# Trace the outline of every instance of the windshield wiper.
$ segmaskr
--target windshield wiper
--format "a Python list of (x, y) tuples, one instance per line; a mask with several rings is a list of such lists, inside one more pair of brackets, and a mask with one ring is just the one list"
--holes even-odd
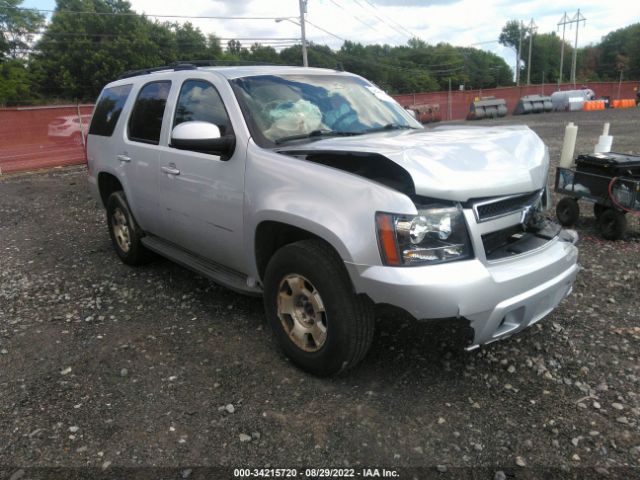
[(365, 133), (372, 133), (386, 131), (397, 130), (416, 129), (418, 129), (409, 125), (405, 125), (395, 124), (390, 123), (382, 127), (378, 127), (365, 130), (364, 134)]
[(340, 136), (350, 136), (359, 135), (364, 132), (339, 131), (327, 130), (314, 130), (308, 133), (292, 135), (279, 138), (274, 141), (275, 144), (281, 144), (290, 141), (302, 139), (308, 139), (325, 137)]

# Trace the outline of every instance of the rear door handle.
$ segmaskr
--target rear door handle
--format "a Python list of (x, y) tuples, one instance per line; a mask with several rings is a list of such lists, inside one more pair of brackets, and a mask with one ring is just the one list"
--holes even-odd
[(180, 170), (174, 167), (176, 166), (174, 165), (170, 164), (172, 165), (161, 167), (162, 172), (172, 175), (178, 175), (180, 174)]
[(131, 162), (131, 158), (125, 154), (119, 154), (118, 156), (117, 154), (117, 159), (122, 162), (127, 163)]

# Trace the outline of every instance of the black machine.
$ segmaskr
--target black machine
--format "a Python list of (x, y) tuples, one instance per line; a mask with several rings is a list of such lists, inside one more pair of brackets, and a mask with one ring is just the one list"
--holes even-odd
[(561, 225), (573, 226), (579, 217), (578, 200), (585, 200), (594, 203), (594, 212), (604, 238), (613, 240), (621, 238), (625, 233), (627, 224), (625, 214), (632, 211), (640, 211), (640, 155), (633, 155), (610, 152), (580, 155), (576, 159), (575, 169), (558, 168), (556, 175), (555, 191), (567, 195), (557, 204), (556, 213)]

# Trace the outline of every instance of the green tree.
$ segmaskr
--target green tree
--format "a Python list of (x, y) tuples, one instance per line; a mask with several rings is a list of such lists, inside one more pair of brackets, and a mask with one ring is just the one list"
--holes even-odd
[(600, 78), (612, 80), (618, 78), (620, 70), (623, 70), (625, 77), (638, 79), (640, 76), (640, 23), (636, 23), (612, 32), (606, 35), (599, 44), (600, 52), (599, 60), (596, 69)]
[[(560, 56), (562, 43), (562, 39), (553, 32), (546, 34), (537, 34), (533, 37), (531, 81), (535, 84), (544, 83), (554, 83), (558, 81), (560, 70)], [(571, 58), (573, 50), (569, 44), (565, 42), (562, 81), (568, 81), (571, 69)]]
[[(45, 95), (73, 99), (94, 100), (104, 85), (118, 77), (124, 71), (165, 64), (176, 56), (175, 34), (170, 31), (167, 24), (155, 23), (140, 15), (133, 15), (129, 2), (122, 0), (58, 0), (48, 28), (36, 45), (37, 51), (31, 58), (31, 69)], [(71, 13), (76, 11), (88, 12), (84, 14)]]
[(221, 45), (220, 40), (215, 34), (209, 34), (207, 37), (207, 59), (216, 59), (221, 58), (223, 54), (223, 50)]
[(193, 26), (189, 21), (181, 25), (179, 24), (174, 25), (179, 60), (198, 60), (207, 59), (209, 52), (206, 38), (199, 28)]
[(227, 46), (227, 53), (233, 56), (239, 57), (243, 52), (243, 48), (240, 41), (232, 39), (228, 41)]
[(268, 63), (280, 63), (280, 57), (274, 48), (270, 46), (264, 46), (258, 43), (254, 43), (249, 49), (249, 51), (243, 56), (248, 60), (253, 62)]
[(44, 16), (34, 10), (22, 9), (23, 0), (2, 0), (0, 3), (0, 62), (5, 58), (25, 58), (33, 42), (34, 35), (44, 26), (45, 20)]
[(27, 104), (34, 101), (36, 97), (32, 88), (32, 81), (29, 72), (22, 61), (15, 59), (8, 59), (0, 63), (0, 107), (11, 106), (23, 104)]
[(518, 58), (519, 45), (521, 49), (520, 55), (522, 55), (522, 50), (527, 43), (527, 33), (520, 21), (514, 20), (509, 20), (503, 27), (499, 36), (499, 43), (510, 48), (514, 49), (517, 58), (516, 69), (520, 69), (520, 74), (522, 77), (522, 63), (521, 65), (522, 58)]

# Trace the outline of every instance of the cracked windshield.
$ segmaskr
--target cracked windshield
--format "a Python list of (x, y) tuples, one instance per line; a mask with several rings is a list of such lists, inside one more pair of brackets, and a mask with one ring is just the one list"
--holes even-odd
[(422, 129), (421, 125), (417, 122), (394, 100), (383, 91), (360, 78), (334, 75), (265, 75), (237, 79), (232, 81), (236, 94), (248, 113), (248, 120), (254, 136), (259, 141), (263, 139), (276, 144), (289, 140), (327, 136), (353, 135), (388, 129)]

